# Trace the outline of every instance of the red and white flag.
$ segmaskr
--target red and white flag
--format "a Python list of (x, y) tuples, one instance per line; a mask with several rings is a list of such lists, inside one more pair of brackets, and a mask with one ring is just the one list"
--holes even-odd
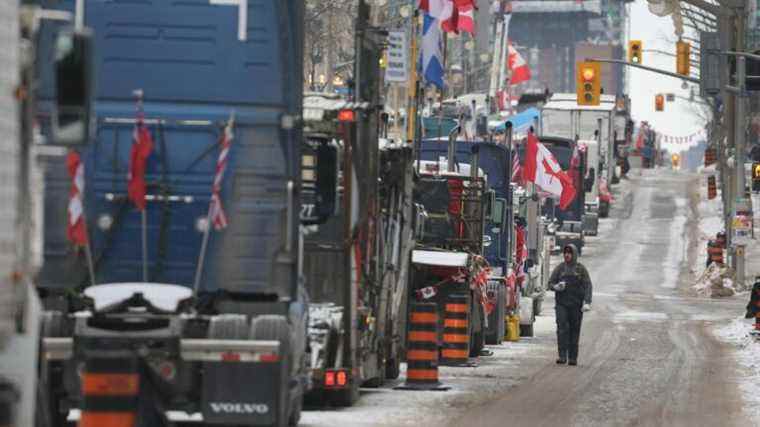
[(133, 143), (131, 149), (128, 176), (128, 197), (135, 205), (139, 211), (143, 211), (146, 206), (145, 195), (146, 197), (146, 187), (145, 178), (147, 158), (150, 156), (153, 148), (153, 142), (150, 133), (145, 125), (142, 111), (138, 111), (137, 121), (133, 133)]
[[(458, 33), (462, 31), (475, 35), (474, 11), (476, 7), (473, 0), (453, 0), (453, 2), (449, 1), (452, 5), (451, 12), (448, 19), (442, 19), (441, 24), (443, 31)], [(441, 7), (441, 11), (447, 11), (441, 14), (445, 15), (448, 11), (448, 5)], [(435, 0), (429, 0), (432, 4)]]
[(70, 197), (68, 207), (67, 239), (75, 245), (84, 246), (88, 244), (88, 238), (84, 216), (83, 203), (83, 198), (85, 182), (84, 177), (84, 165), (77, 152), (73, 151), (69, 153), (66, 161), (69, 174), (72, 180), (71, 182)]
[(518, 153), (515, 149), (512, 160), (512, 173), (510, 181), (515, 183), (519, 183), (522, 176), (522, 170)]
[(227, 165), (229, 151), (233, 137), (233, 121), (229, 120), (219, 141), (220, 150), (216, 165), (216, 170), (213, 183), (212, 190), (211, 204), (209, 214), (209, 218), (215, 229), (220, 230), (228, 227), (228, 221), (222, 205), (220, 196), (221, 186)]
[(511, 73), (510, 84), (515, 85), (527, 81), (531, 79), (531, 72), (528, 65), (524, 59), (514, 47), (510, 41), (508, 47), (508, 67)]
[(544, 146), (532, 132), (529, 132), (527, 140), (525, 158), (523, 169), (523, 177), (526, 182), (533, 182), (544, 191), (560, 198), (560, 209), (565, 210), (575, 198), (576, 190), (569, 175), (561, 169), (560, 165), (549, 150)]

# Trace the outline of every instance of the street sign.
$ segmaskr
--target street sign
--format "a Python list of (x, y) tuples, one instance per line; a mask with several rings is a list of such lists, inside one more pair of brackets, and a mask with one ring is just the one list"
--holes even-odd
[(700, 34), (700, 95), (704, 97), (716, 95), (721, 92), (721, 60), (719, 55), (715, 51), (721, 50), (719, 33), (702, 31)]
[(389, 31), (388, 36), (388, 41), (387, 58), (385, 78), (385, 82), (395, 82), (404, 83), (408, 81), (407, 39), (405, 31)]
[(735, 245), (746, 245), (751, 243), (752, 225), (752, 217), (748, 215), (735, 215), (732, 221), (732, 229), (734, 235), (732, 241)]

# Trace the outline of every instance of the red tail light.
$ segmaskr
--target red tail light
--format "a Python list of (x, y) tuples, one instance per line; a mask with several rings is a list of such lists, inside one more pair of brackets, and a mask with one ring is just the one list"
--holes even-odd
[(325, 374), (324, 379), (324, 383), (326, 387), (334, 387), (336, 382), (335, 373), (334, 371), (326, 371)]
[(338, 371), (336, 375), (336, 381), (338, 386), (343, 387), (347, 385), (347, 375), (346, 371)]

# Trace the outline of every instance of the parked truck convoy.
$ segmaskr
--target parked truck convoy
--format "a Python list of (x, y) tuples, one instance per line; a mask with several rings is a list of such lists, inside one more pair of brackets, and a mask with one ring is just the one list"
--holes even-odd
[[(84, 163), (84, 203), (94, 263), (94, 277), (89, 277), (86, 259), (66, 242), (64, 224), (69, 184), (62, 155), (47, 162), (46, 175), (45, 261), (38, 284), (45, 308), (42, 371), (49, 425), (59, 426), (76, 419), (93, 426), (95, 412), (109, 412), (91, 381), (127, 375), (135, 386), (116, 391), (135, 395), (126, 408), (136, 426), (157, 426), (178, 422), (202, 422), (206, 425), (296, 425), (309, 379), (306, 355), (308, 301), (301, 273), (303, 262), (299, 217), (301, 191), (303, 2), (268, 0), (239, 20), (238, 5), (210, 2), (87, 2), (82, 18), (95, 35), (94, 139), (79, 151)], [(144, 217), (127, 198), (127, 176), (136, 123), (135, 90), (144, 94), (145, 124), (155, 144), (146, 164), (147, 205)], [(205, 257), (201, 257), (203, 235), (211, 225), (208, 211), (224, 131), (232, 137), (225, 174), (218, 191), (229, 226), (210, 232)], [(43, 72), (38, 95), (43, 105), (52, 99), (51, 74)], [(57, 25), (44, 25), (41, 38), (43, 53), (51, 51)], [(335, 183), (316, 182), (326, 201)], [(57, 6), (74, 13), (74, 1), (64, 1)]]

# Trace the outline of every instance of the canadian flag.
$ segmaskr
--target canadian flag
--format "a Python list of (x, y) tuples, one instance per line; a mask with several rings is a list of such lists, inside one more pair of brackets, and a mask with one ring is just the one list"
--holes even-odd
[(442, 27), (444, 31), (458, 33), (461, 31), (467, 32), (471, 34), (475, 34), (474, 11), (476, 7), (473, 0), (453, 0), (453, 5), (449, 19), (442, 20)]
[(523, 169), (523, 177), (526, 182), (533, 182), (544, 191), (555, 196), (560, 197), (560, 209), (565, 210), (575, 198), (576, 192), (570, 177), (561, 167), (550, 151), (544, 146), (532, 132), (529, 132), (527, 137), (526, 152)]
[(75, 245), (84, 246), (88, 244), (88, 239), (84, 217), (83, 207), (84, 179), (84, 166), (77, 152), (72, 151), (69, 154), (66, 161), (67, 168), (72, 180), (68, 208), (67, 238)]
[(511, 73), (510, 84), (515, 85), (527, 81), (531, 79), (531, 72), (528, 65), (524, 59), (514, 47), (510, 41), (508, 44), (508, 67)]

